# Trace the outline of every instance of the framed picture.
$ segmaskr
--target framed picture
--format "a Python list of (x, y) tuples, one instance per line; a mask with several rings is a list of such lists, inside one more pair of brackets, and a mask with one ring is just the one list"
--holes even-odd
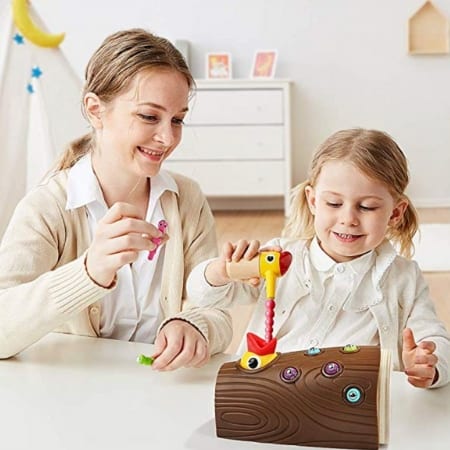
[(275, 71), (277, 59), (277, 50), (259, 50), (255, 52), (251, 75), (251, 78), (273, 78)]
[(208, 53), (206, 60), (206, 78), (211, 79), (231, 79), (232, 75), (231, 53)]

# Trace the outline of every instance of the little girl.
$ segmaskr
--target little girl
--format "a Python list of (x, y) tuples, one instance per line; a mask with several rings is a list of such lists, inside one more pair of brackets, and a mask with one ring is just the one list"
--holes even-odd
[[(418, 228), (417, 213), (405, 193), (409, 179), (406, 157), (396, 143), (385, 133), (375, 130), (351, 129), (337, 132), (327, 139), (314, 155), (307, 180), (296, 187), (293, 192), (291, 213), (281, 238), (270, 241), (264, 249), (289, 251), (293, 257), (289, 270), (277, 283), (274, 334), (278, 340), (277, 349), (284, 352), (314, 347), (329, 347), (349, 344), (362, 345), (379, 345), (392, 350), (395, 370), (404, 370), (411, 384), (418, 387), (436, 387), (445, 385), (449, 380), (450, 338), (443, 324), (438, 320), (425, 282), (417, 263), (409, 259), (413, 251), (412, 239)], [(226, 262), (253, 258), (260, 250), (259, 241), (225, 243), (220, 257), (200, 263), (191, 273), (187, 286), (189, 297), (197, 299), (200, 305), (228, 306), (235, 300), (245, 302), (258, 300), (247, 330), (264, 337), (265, 317), (265, 289), (259, 285), (259, 278), (236, 283), (227, 276)], [(244, 340), (239, 349), (240, 354), (246, 349)]]

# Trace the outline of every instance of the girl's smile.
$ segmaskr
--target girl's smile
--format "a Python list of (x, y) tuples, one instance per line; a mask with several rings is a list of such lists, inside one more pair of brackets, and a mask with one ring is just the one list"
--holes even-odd
[(345, 234), (341, 233), (333, 232), (336, 237), (340, 242), (349, 243), (355, 242), (357, 240), (361, 237), (363, 236), (361, 235)]

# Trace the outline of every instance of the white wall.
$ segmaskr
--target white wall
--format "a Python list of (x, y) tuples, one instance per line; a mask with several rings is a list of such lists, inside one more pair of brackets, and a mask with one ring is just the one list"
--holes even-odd
[[(204, 54), (209, 51), (230, 51), (233, 56), (234, 77), (248, 78), (254, 50), (258, 48), (276, 48), (280, 51), (276, 76), (293, 80), (293, 181), (298, 182), (304, 177), (311, 152), (331, 133), (342, 128), (358, 126), (382, 129), (392, 134), (408, 156), (412, 175), (410, 193), (417, 206), (450, 206), (450, 56), (408, 56), (407, 51), (407, 19), (423, 4), (424, 0), (144, 0), (113, 1), (109, 0), (33, 0), (33, 4), (52, 32), (66, 31), (67, 35), (61, 47), (80, 75), (90, 55), (106, 35), (118, 30), (131, 27), (143, 27), (172, 40), (185, 38), (191, 42), (191, 64), (195, 78), (204, 78)], [(434, 0), (435, 5), (450, 18), (450, 0)]]

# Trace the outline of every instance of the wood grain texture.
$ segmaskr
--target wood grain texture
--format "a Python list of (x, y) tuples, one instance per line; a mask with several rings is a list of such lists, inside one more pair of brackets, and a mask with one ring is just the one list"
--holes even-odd
[[(380, 364), (380, 352), (378, 346), (361, 347), (357, 353), (343, 353), (340, 348), (325, 348), (319, 355), (309, 356), (303, 351), (283, 353), (265, 367), (252, 371), (241, 368), (238, 361), (224, 364), (218, 372), (215, 393), (215, 414), (217, 436), (225, 438), (258, 442), (340, 448), (375, 449), (379, 447), (378, 434), (377, 389)], [(356, 387), (362, 394), (360, 401), (355, 403), (347, 402), (345, 392), (351, 387)], [(330, 362), (339, 364), (342, 371), (331, 377), (324, 374), (324, 369)], [(284, 373), (287, 368), (294, 368), (300, 374), (293, 382), (285, 380)]]

